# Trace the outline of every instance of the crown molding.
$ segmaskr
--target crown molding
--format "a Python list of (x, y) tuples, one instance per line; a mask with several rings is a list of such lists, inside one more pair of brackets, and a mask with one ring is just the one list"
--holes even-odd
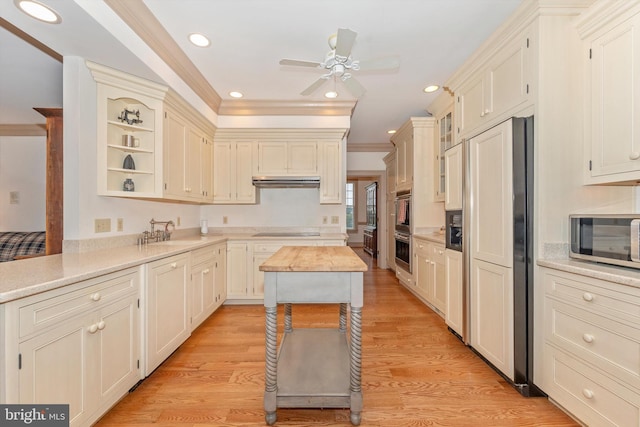
[(291, 101), (265, 100), (223, 100), (218, 112), (219, 115), (253, 116), (276, 115), (306, 115), (329, 116), (351, 116), (356, 105), (356, 101)]
[(221, 98), (215, 90), (149, 9), (142, 0), (105, 0), (106, 4), (144, 41), (181, 79), (213, 110), (217, 113), (221, 103)]
[(46, 124), (0, 124), (0, 136), (46, 136)]
[(358, 143), (360, 144), (347, 143), (347, 152), (389, 152), (393, 150), (393, 145), (389, 143)]

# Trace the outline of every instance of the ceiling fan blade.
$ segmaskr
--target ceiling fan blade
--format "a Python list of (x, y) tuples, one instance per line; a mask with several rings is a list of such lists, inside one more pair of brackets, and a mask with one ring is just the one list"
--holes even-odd
[(335, 53), (336, 56), (349, 57), (356, 37), (357, 33), (351, 30), (347, 29), (338, 29), (336, 44)]
[(359, 61), (359, 70), (389, 70), (398, 68), (400, 64), (400, 61), (398, 57), (390, 56), (392, 57), (386, 57), (374, 59)]
[(298, 60), (287, 59), (283, 59), (278, 63), (281, 65), (301, 66), (306, 67), (313, 67), (313, 68), (322, 66), (321, 65), (321, 63), (317, 62)]
[(366, 91), (366, 90), (354, 77), (350, 77), (343, 81), (343, 82), (349, 91), (354, 97), (358, 98), (363, 95)]
[(326, 78), (321, 77), (303, 91), (302, 90), (301, 95), (305, 96), (309, 95), (323, 85), (326, 80)]

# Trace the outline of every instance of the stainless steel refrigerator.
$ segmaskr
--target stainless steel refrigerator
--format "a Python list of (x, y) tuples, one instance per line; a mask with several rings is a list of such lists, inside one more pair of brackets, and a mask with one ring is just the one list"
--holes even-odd
[(525, 396), (544, 395), (533, 383), (533, 172), (533, 117), (510, 119), (476, 136), (465, 141), (465, 168), (464, 239), (465, 269), (467, 296), (467, 343), (510, 382)]

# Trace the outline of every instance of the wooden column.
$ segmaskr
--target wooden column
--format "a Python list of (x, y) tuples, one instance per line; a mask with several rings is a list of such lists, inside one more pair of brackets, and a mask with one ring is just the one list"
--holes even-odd
[(46, 153), (46, 255), (62, 253), (63, 227), (63, 108), (33, 108), (46, 118), (46, 128), (47, 134)]

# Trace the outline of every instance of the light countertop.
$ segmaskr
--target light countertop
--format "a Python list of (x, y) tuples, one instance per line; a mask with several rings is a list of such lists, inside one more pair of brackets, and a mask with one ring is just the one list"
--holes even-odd
[(444, 232), (436, 231), (437, 232), (414, 234), (412, 235), (413, 237), (424, 240), (431, 241), (431, 242), (445, 244), (445, 236)]
[(573, 259), (539, 259), (536, 263), (540, 266), (598, 279), (627, 286), (640, 287), (640, 270), (615, 266), (606, 264), (592, 262)]
[(256, 237), (251, 234), (236, 233), (232, 234), (210, 234), (204, 237), (196, 236), (163, 242), (151, 243), (140, 247), (133, 245), (87, 252), (60, 254), (0, 263), (0, 304), (61, 287), (127, 268), (136, 267), (149, 262), (190, 251), (213, 244), (234, 240), (272, 241), (329, 239), (344, 240), (347, 235), (340, 233), (323, 234), (311, 237)]
[(259, 268), (261, 271), (270, 272), (363, 272), (368, 270), (367, 266), (357, 254), (348, 246), (288, 246), (282, 248), (263, 263)]

